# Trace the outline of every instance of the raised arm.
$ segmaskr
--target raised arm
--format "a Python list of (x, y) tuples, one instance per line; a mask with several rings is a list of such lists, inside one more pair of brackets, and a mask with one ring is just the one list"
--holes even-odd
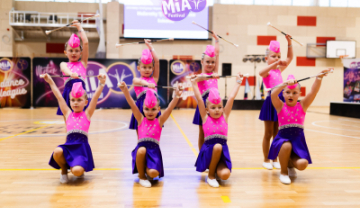
[(87, 109), (86, 108), (86, 113), (89, 120), (92, 116), (96, 108), (98, 100), (104, 88), (106, 79), (106, 75), (105, 75), (102, 74), (97, 76), (100, 83), (99, 83), (98, 87), (95, 92)]
[(48, 74), (44, 74), (39, 76), (42, 78), (44, 78), (45, 81), (50, 85), (51, 89), (55, 96), (58, 101), (59, 106), (62, 112), (66, 119), (70, 114), (72, 112), (71, 110), (68, 106), (61, 93), (52, 79)]
[(135, 118), (139, 124), (142, 122), (143, 116), (139, 109), (136, 105), (135, 101), (133, 99), (130, 94), (127, 86), (125, 82), (124, 81), (120, 83), (119, 82), (118, 86), (122, 91), (127, 101), (131, 108)]
[(284, 66), (285, 65), (280, 65), (280, 70), (283, 71), (284, 71), (291, 62), (293, 58), (293, 50), (291, 36), (287, 34), (286, 37), (286, 38), (288, 42), (288, 51), (286, 61), (286, 65)]
[(216, 33), (214, 32), (213, 31), (212, 35), (215, 40), (215, 48), (216, 58), (214, 72), (215, 73), (217, 74), (219, 69), (219, 55), (220, 51), (219, 46), (219, 39)]
[[(311, 104), (315, 98), (321, 86), (323, 76), (327, 76), (327, 74), (321, 74), (323, 75), (318, 75), (315, 80), (314, 84), (313, 84), (311, 89), (309, 93), (305, 96), (305, 98), (300, 101), (301, 104), (304, 111), (305, 112), (306, 112), (308, 108)], [(332, 69), (328, 69), (326, 70), (321, 71), (321, 73), (328, 72)]]
[(82, 61), (85, 68), (87, 67), (88, 60), (89, 54), (89, 46), (88, 39), (85, 32), (82, 27), (78, 20), (75, 20), (71, 23), (73, 23), (73, 27), (74, 25), (77, 29), (80, 35), (81, 41), (82, 39), (83, 47), (81, 61)]
[[(159, 118), (160, 127), (161, 126), (166, 122), (166, 121), (170, 115), (173, 109), (175, 108), (182, 93), (182, 89), (180, 90), (178, 85), (175, 89), (175, 96), (163, 113), (161, 115)], [(182, 86), (179, 87), (182, 88)]]
[(197, 101), (200, 114), (202, 119), (204, 120), (204, 118), (205, 118), (207, 114), (206, 112), (205, 103), (203, 101), (200, 91), (198, 87), (196, 77), (195, 79), (191, 79), (191, 81), (194, 93)]
[(285, 84), (278, 87), (273, 90), (272, 89), (271, 96), (271, 100), (273, 105), (277, 112), (280, 112), (282, 108), (284, 103), (282, 102), (278, 96), (285, 87), (290, 84), (294, 84), (297, 82), (294, 80), (288, 80), (286, 85)]
[(224, 113), (226, 122), (230, 114), (233, 104), (234, 101), (236, 96), (237, 95), (241, 85), (243, 79), (243, 75), (239, 72), (237, 76), (236, 77), (236, 83), (228, 99), (225, 107), (224, 108)]
[(160, 65), (159, 63), (159, 59), (155, 51), (155, 50), (152, 45), (151, 40), (147, 39), (144, 39), (145, 43), (149, 49), (151, 53), (154, 60), (154, 68), (153, 77), (156, 83), (158, 82), (159, 76), (159, 69)]

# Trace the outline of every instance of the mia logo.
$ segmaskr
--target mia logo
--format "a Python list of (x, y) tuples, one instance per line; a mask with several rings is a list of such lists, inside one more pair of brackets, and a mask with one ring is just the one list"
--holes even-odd
[(171, 71), (176, 75), (180, 75), (184, 73), (185, 71), (185, 63), (179, 60), (174, 61), (171, 65)]
[(0, 59), (0, 71), (5, 72), (10, 72), (12, 70), (13, 66), (14, 66), (12, 61), (11, 60), (7, 58), (2, 58), (4, 59)]
[(201, 12), (206, 6), (206, 0), (162, 0), (162, 9), (164, 16), (173, 21), (180, 21), (186, 18), (188, 15), (190, 11), (195, 12)]

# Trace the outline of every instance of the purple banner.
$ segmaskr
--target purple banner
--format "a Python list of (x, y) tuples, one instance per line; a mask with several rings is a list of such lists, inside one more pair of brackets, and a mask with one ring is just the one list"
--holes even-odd
[[(117, 83), (124, 81), (130, 86), (134, 77), (139, 77), (140, 75), (137, 69), (137, 59), (90, 59), (87, 68), (87, 76), (97, 75), (101, 73), (107, 75), (107, 78), (104, 89), (98, 101), (97, 107), (108, 108), (130, 108), (121, 90), (117, 87)], [(39, 74), (47, 73), (51, 75), (60, 75), (61, 71), (59, 66), (61, 62), (66, 62), (68, 59), (58, 58), (33, 58), (34, 80), (34, 107), (55, 107), (59, 105), (49, 86), (43, 79), (39, 78)], [(97, 88), (99, 82), (97, 77), (88, 77), (84, 79), (87, 93), (90, 100)], [(167, 106), (167, 91), (159, 90), (159, 94), (162, 106)], [(62, 93), (64, 86), (64, 80), (60, 77), (52, 78)], [(160, 79), (165, 77), (165, 82), (167, 82), (167, 70), (163, 70), (160, 76)], [(129, 89), (134, 99), (136, 99), (132, 85)]]

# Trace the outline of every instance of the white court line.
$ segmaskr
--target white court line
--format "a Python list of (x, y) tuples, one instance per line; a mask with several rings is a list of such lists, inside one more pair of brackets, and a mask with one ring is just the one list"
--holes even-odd
[(333, 135), (346, 137), (351, 138), (360, 139), (360, 137), (349, 136), (340, 134), (336, 134), (328, 132), (314, 130), (312, 129), (305, 128), (304, 130), (306, 130), (316, 132), (327, 134)]
[[(315, 123), (327, 122), (331, 122), (331, 120), (324, 120), (322, 121), (316, 121), (312, 122), (312, 125), (323, 128), (336, 130), (340, 130), (351, 131), (360, 132), (360, 130), (345, 129), (341, 128), (328, 127), (319, 125)], [(353, 127), (354, 126), (342, 124), (341, 125)]]
[[(91, 134), (95, 134), (106, 133), (118, 131), (126, 130), (127, 126), (128, 128), (128, 124), (127, 122), (112, 120), (103, 120), (95, 119), (97, 120), (92, 120), (92, 122), (95, 121), (102, 121), (115, 122), (123, 124), (123, 126), (119, 128), (112, 129), (100, 131), (93, 132), (89, 132), (89, 136)], [(33, 135), (27, 134), (16, 136), (17, 137), (41, 137), (58, 136), (63, 136), (67, 135), (64, 133), (60, 133), (62, 134), (35, 134)], [(27, 120), (21, 120), (24, 121), (38, 121), (38, 119), (34, 120), (29, 119)], [(12, 135), (0, 135), (0, 137), (3, 137), (10, 136)], [(14, 121), (20, 121), (18, 120), (11, 120)]]

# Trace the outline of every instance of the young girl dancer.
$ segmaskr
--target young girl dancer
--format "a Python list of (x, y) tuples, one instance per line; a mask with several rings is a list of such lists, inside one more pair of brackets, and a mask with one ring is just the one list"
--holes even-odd
[[(215, 40), (215, 47), (211, 45), (207, 45), (205, 52), (202, 55), (201, 63), (202, 65), (202, 73), (199, 75), (197, 75), (198, 87), (202, 96), (203, 101), (206, 106), (206, 100), (209, 94), (209, 89), (214, 88), (218, 89), (218, 82), (216, 78), (220, 76), (216, 73), (218, 73), (219, 63), (219, 41), (218, 37), (214, 32), (212, 36)], [(198, 146), (200, 150), (204, 142), (204, 132), (202, 126), (202, 121), (198, 105), (197, 107), (194, 116), (193, 120), (193, 124), (199, 125), (199, 133)], [(210, 75), (214, 78), (205, 78), (201, 76), (207, 76)]]
[(54, 151), (49, 161), (49, 165), (57, 169), (61, 168), (60, 183), (67, 183), (69, 179), (68, 178), (67, 171), (70, 167), (71, 172), (76, 176), (79, 177), (83, 176), (85, 170), (87, 172), (94, 170), (94, 163), (91, 149), (89, 145), (87, 136), (91, 118), (95, 110), (98, 99), (105, 85), (106, 75), (99, 75), (98, 78), (100, 83), (86, 111), (84, 107), (88, 105), (88, 100), (86, 92), (82, 86), (81, 82), (74, 83), (69, 96), (71, 108), (67, 106), (67, 104), (51, 77), (47, 74), (42, 75), (46, 82), (48, 82), (59, 103), (60, 108), (66, 120), (67, 136), (66, 143), (58, 146)]
[(162, 157), (159, 145), (160, 138), (163, 125), (170, 115), (172, 110), (176, 105), (182, 93), (177, 87), (175, 90), (176, 97), (174, 97), (163, 114), (158, 117), (160, 110), (160, 102), (157, 98), (155, 92), (151, 90), (147, 90), (145, 96), (144, 103), (140, 112), (140, 110), (132, 98), (129, 92), (126, 84), (123, 81), (119, 86), (131, 108), (138, 125), (138, 143), (136, 147), (132, 152), (132, 164), (133, 174), (138, 173), (139, 183), (144, 187), (151, 187), (151, 183), (147, 178), (151, 179), (157, 177), (163, 177), (164, 175)]
[[(143, 105), (146, 93), (149, 89), (157, 93), (156, 87), (159, 77), (159, 59), (156, 54), (155, 50), (152, 46), (151, 41), (145, 38), (145, 43), (149, 49), (143, 50), (141, 58), (138, 60), (138, 64), (137, 69), (140, 73), (141, 77), (133, 79), (133, 85), (146, 85), (149, 87), (141, 87), (135, 86), (134, 88), (137, 98), (136, 105), (143, 115), (144, 115), (143, 109)], [(129, 129), (136, 129), (137, 131), (138, 125), (137, 120), (132, 113), (130, 124), (129, 125)], [(159, 114), (156, 117), (160, 116), (161, 112), (159, 110)]]
[[(281, 74), (287, 67), (293, 59), (293, 53), (290, 34), (285, 36), (288, 42), (288, 51), (286, 60), (280, 60), (281, 56), (280, 49), (280, 45), (278, 41), (271, 41), (269, 46), (266, 50), (266, 58), (268, 66), (261, 70), (259, 74), (263, 79), (266, 88), (271, 88), (283, 82)], [(270, 170), (273, 169), (273, 165), (275, 168), (280, 169), (280, 165), (277, 161), (277, 158), (274, 158), (272, 165), (267, 157), (269, 150), (271, 137), (275, 137), (278, 131), (278, 119), (274, 108), (271, 101), (270, 91), (267, 96), (260, 112), (259, 119), (264, 121), (264, 125), (265, 129), (262, 146), (264, 158), (263, 167)], [(283, 99), (282, 94), (280, 94), (280, 99), (284, 100)]]
[(219, 187), (219, 184), (216, 179), (216, 175), (223, 180), (227, 180), (230, 176), (232, 165), (229, 150), (227, 144), (228, 120), (233, 104), (235, 98), (240, 88), (243, 76), (240, 72), (236, 78), (236, 84), (224, 108), (223, 109), (223, 104), (218, 91), (216, 88), (211, 88), (207, 98), (204, 102), (197, 84), (197, 78), (192, 79), (192, 84), (197, 101), (201, 118), (203, 122), (202, 126), (205, 137), (205, 141), (201, 148), (195, 165), (198, 172), (203, 172), (208, 168), (209, 170), (207, 182), (211, 187)]
[[(78, 20), (75, 20), (71, 23), (77, 28), (81, 38), (83, 46), (81, 46), (80, 40), (76, 34), (72, 34), (69, 40), (65, 44), (65, 48), (64, 52), (70, 62), (63, 62), (60, 64), (60, 68), (64, 75), (68, 75), (72, 77), (64, 77), (64, 81), (65, 85), (64, 90), (62, 95), (66, 102), (69, 108), (71, 109), (70, 103), (70, 99), (69, 95), (71, 90), (74, 83), (78, 82), (82, 83), (83, 88), (85, 89), (85, 84), (82, 78), (86, 76), (86, 69), (88, 60), (89, 52), (89, 46), (87, 36)], [(57, 111), (57, 115), (63, 115), (60, 106)], [(85, 110), (86, 108), (89, 106), (85, 106)], [(65, 120), (65, 115), (64, 118)]]
[[(268, 158), (273, 160), (279, 156), (280, 164), (281, 166), (280, 181), (285, 184), (290, 184), (291, 181), (289, 177), (296, 177), (295, 168), (299, 170), (304, 170), (308, 165), (312, 163), (309, 151), (304, 136), (304, 122), (307, 109), (311, 104), (315, 98), (320, 88), (322, 80), (322, 77), (327, 75), (322, 74), (318, 75), (310, 91), (306, 96), (306, 97), (299, 102), (297, 101), (300, 95), (300, 84), (296, 84), (295, 76), (289, 75), (287, 82), (288, 86), (284, 86), (274, 89), (271, 95), (273, 105), (277, 112), (279, 123), (279, 131), (272, 143), (269, 153)], [(279, 99), (278, 96), (284, 88), (283, 95), (285, 99), (285, 103)], [(322, 73), (331, 71), (329, 70), (323, 70)]]

